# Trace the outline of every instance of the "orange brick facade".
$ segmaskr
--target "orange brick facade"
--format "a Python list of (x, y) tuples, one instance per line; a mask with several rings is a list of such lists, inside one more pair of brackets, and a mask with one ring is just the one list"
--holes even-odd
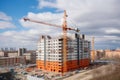
[(66, 62), (67, 66), (66, 69), (67, 67), (67, 71), (65, 71), (61, 68), (63, 68), (62, 65), (61, 66), (59, 62), (54, 62), (56, 61), (52, 62), (54, 61), (46, 61), (46, 66), (44, 66), (44, 61), (40, 60), (37, 60), (37, 68), (40, 69), (49, 71), (58, 72), (65, 72), (77, 69), (82, 68), (89, 66), (90, 60), (91, 59), (83, 59), (79, 60), (79, 65), (77, 60), (73, 60), (69, 61)]

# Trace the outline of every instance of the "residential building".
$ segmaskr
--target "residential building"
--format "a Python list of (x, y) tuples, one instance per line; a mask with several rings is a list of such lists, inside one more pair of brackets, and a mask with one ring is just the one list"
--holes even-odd
[(108, 58), (116, 58), (116, 57), (120, 58), (120, 50), (105, 50), (105, 57)]
[(5, 56), (4, 51), (0, 51), (0, 57), (4, 57)]
[(16, 51), (11, 51), (9, 52), (8, 53), (8, 57), (14, 57), (19, 56), (18, 52)]
[(18, 51), (18, 53), (21, 57), (25, 52), (26, 54), (27, 49), (25, 48), (19, 48)]
[[(93, 59), (93, 56), (95, 60), (98, 60), (105, 57), (105, 51), (103, 50), (91, 50), (90, 56), (91, 54), (91, 59)], [(95, 52), (93, 52), (93, 51), (94, 51)], [(93, 54), (94, 53), (94, 56)]]
[(34, 63), (35, 65), (36, 61), (36, 52), (34, 51), (27, 51), (27, 53), (24, 53), (23, 56), (25, 56), (26, 60), (26, 63)]
[[(48, 70), (46, 71), (61, 72), (65, 72), (77, 69), (84, 67), (87, 67), (89, 65), (90, 61), (90, 42), (84, 39), (84, 34), (82, 37), (78, 34), (75, 34), (71, 35), (71, 36), (67, 38), (67, 61), (65, 63), (68, 65), (65, 67), (63, 64), (64, 60), (63, 62), (63, 38), (61, 37), (56, 38), (52, 38), (49, 36), (41, 36), (41, 37), (38, 43), (37, 58), (36, 62), (37, 64), (37, 68), (39, 69)], [(66, 69), (65, 71), (64, 68), (66, 68)]]
[(0, 66), (4, 66), (2, 67), (6, 66), (4, 67), (9, 66), (13, 66), (19, 64), (26, 64), (25, 57), (23, 56), (19, 56), (17, 57), (0, 57)]

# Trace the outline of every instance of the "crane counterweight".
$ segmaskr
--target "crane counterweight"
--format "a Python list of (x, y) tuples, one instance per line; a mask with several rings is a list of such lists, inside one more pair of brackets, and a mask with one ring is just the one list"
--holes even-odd
[(25, 18), (22, 19), (25, 21), (29, 21), (31, 19)]

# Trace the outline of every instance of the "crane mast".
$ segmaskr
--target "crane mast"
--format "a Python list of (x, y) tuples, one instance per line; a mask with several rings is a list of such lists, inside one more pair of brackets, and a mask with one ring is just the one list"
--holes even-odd
[(67, 70), (67, 59), (66, 61), (67, 55), (67, 20), (66, 19), (67, 15), (65, 10), (64, 13), (64, 18), (63, 16), (64, 20), (62, 27), (63, 25), (63, 72), (66, 72)]
[(62, 26), (61, 26), (54, 24), (49, 23), (40, 21), (32, 20), (28, 18), (24, 18), (23, 17), (24, 21), (28, 21), (38, 23), (47, 25), (57, 27), (62, 28), (63, 32), (63, 68), (62, 66), (63, 70), (62, 73), (67, 71), (67, 30), (72, 30), (78, 32), (79, 32), (78, 28), (77, 30), (69, 27), (67, 27), (67, 17), (66, 10), (64, 10), (64, 13), (63, 20), (64, 18), (63, 22)]
[(95, 55), (94, 44), (94, 37), (92, 37), (92, 61), (93, 63), (95, 59)]

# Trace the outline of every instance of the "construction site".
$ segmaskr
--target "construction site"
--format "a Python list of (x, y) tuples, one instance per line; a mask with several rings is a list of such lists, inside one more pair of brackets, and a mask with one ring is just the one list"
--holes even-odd
[[(0, 79), (6, 80), (10, 79), (19, 80), (99, 80), (99, 79), (100, 75), (106, 75), (107, 73), (105, 72), (108, 72), (108, 75), (110, 75), (114, 72), (111, 71), (118, 70), (120, 69), (118, 68), (120, 65), (118, 65), (118, 61), (112, 62), (114, 61), (106, 61), (108, 60), (99, 61), (97, 62), (95, 57), (97, 53), (94, 49), (94, 36), (91, 41), (90, 41), (86, 39), (86, 35), (80, 33), (80, 31), (77, 27), (76, 29), (67, 26), (67, 15), (66, 11), (64, 11), (64, 15), (63, 18), (64, 18), (62, 26), (45, 22), (39, 21), (34, 20), (26, 17), (22, 19), (26, 22), (29, 21), (35, 23), (51, 26), (49, 27), (57, 27), (62, 29), (63, 33), (63, 35), (58, 36), (54, 37), (50, 37), (53, 35), (41, 35), (39, 39), (37, 44), (36, 57), (36, 64), (31, 64), (27, 65), (25, 64), (17, 65), (11, 68), (6, 67), (7, 71), (5, 74), (1, 72)], [(69, 35), (68, 34), (69, 31), (72, 31), (75, 32)], [(10, 78), (8, 78), (5, 76), (3, 75), (6, 75)], [(0, 67), (1, 71), (3, 68)], [(101, 74), (99, 75), (95, 75), (97, 74)], [(118, 66), (113, 66), (116, 65)], [(11, 76), (8, 75), (10, 74)], [(120, 79), (115, 79), (118, 80)], [(13, 61), (15, 61), (14, 59)], [(20, 61), (22, 61), (21, 59)], [(9, 62), (8, 60), (7, 62)], [(109, 70), (110, 68), (110, 72)], [(5, 69), (4, 71), (6, 71)], [(99, 78), (96, 78), (97, 77)], [(6, 79), (3, 79), (4, 78)]]
[[(47, 80), (51, 79), (56, 80), (75, 80), (73, 79), (80, 80), (89, 80), (93, 78), (94, 72), (99, 69), (104, 71), (103, 68), (104, 67), (107, 69), (106, 67), (109, 66), (111, 69), (111, 65), (104, 66), (107, 64), (112, 62), (111, 61), (105, 62), (106, 61), (100, 62), (95, 62), (95, 58), (94, 41), (94, 36), (91, 41), (87, 40), (86, 39), (84, 34), (81, 34), (79, 29), (78, 28), (76, 29), (67, 26), (67, 15), (66, 11), (64, 11), (64, 15), (63, 18), (64, 18), (62, 26), (45, 22), (33, 20), (34, 19), (24, 18), (24, 21), (28, 21), (36, 23), (50, 26), (55, 27), (61, 28), (63, 30), (63, 34), (62, 36), (52, 37), (48, 35), (41, 35), (41, 36), (38, 42), (37, 47), (36, 65), (37, 70), (38, 73), (40, 69), (42, 72), (43, 70), (44, 77), (43, 79)], [(68, 31), (70, 31), (70, 30), (75, 32), (69, 35), (68, 36)], [(92, 45), (92, 51), (91, 48), (91, 43)], [(77, 74), (78, 72), (78, 76), (76, 75), (74, 75)], [(73, 74), (74, 76), (72, 77)], [(30, 80), (30, 75), (29, 78)], [(93, 74), (91, 74), (92, 72)], [(80, 77), (81, 75), (81, 79)], [(37, 78), (35, 79), (37, 80)], [(39, 76), (39, 73), (38, 74)], [(87, 74), (89, 75), (86, 75)]]
[[(49, 36), (43, 36), (45, 35), (41, 36), (41, 37), (38, 43), (37, 58), (36, 62), (37, 66), (38, 70), (39, 69), (55, 72), (60, 72), (62, 73), (77, 69), (82, 68), (80, 67), (85, 67), (89, 66), (90, 62), (90, 41), (86, 40), (85, 39), (85, 35), (80, 35), (79, 31), (80, 30), (69, 27), (67, 27), (67, 15), (65, 10), (64, 13), (64, 19), (63, 24), (64, 25), (60, 26), (53, 24), (42, 22), (37, 21), (29, 19), (30, 18), (24, 18), (25, 21), (29, 21), (42, 24), (51, 26), (55, 27), (59, 27), (62, 28), (63, 32), (63, 33), (62, 37), (59, 37), (53, 38)], [(68, 30), (71, 30), (75, 32), (69, 37), (67, 34)]]

